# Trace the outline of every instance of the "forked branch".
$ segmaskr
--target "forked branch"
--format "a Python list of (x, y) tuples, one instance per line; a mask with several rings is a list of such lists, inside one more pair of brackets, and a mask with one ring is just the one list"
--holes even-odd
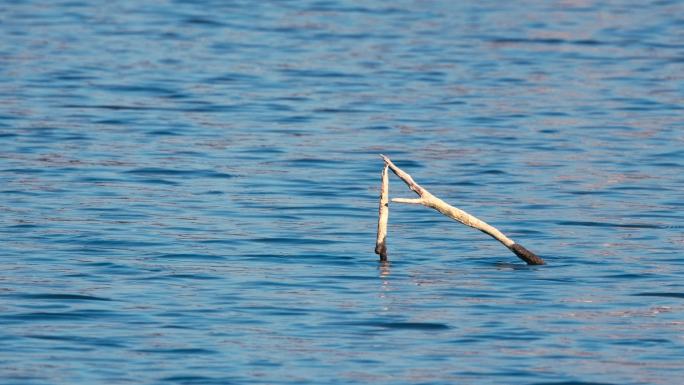
[[(390, 201), (400, 203), (419, 204), (434, 209), (446, 216), (462, 223), (467, 226), (477, 229), (489, 235), (500, 242), (520, 258), (530, 265), (542, 265), (545, 263), (543, 259), (507, 237), (497, 229), (489, 224), (466, 212), (450, 205), (442, 200), (433, 195), (414, 181), (410, 175), (395, 165), (388, 157), (381, 155), (385, 163), (385, 168), (383, 172), (383, 195), (387, 190), (385, 179), (386, 171), (388, 167), (401, 179), (407, 184), (409, 188), (417, 194), (419, 198), (410, 199), (406, 198), (395, 198)], [(382, 197), (381, 200), (379, 230), (383, 220), (382, 215)], [(385, 216), (384, 223), (385, 233), (386, 235), (387, 216)], [(380, 238), (380, 230), (378, 233), (378, 241)], [(376, 253), (378, 253), (378, 248), (376, 243)], [(382, 246), (385, 247), (383, 238)], [(385, 260), (386, 258), (386, 248), (385, 250)]]

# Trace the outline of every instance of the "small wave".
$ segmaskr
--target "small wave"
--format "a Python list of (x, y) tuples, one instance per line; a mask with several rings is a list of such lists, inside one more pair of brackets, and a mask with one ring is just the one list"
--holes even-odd
[(207, 349), (195, 348), (180, 348), (176, 349), (139, 349), (134, 351), (144, 353), (169, 354), (178, 354), (185, 355), (192, 354), (190, 355), (203, 354), (215, 354), (217, 351)]
[(157, 257), (159, 259), (170, 259), (191, 260), (224, 260), (225, 258), (219, 255), (204, 254), (188, 253), (171, 253), (169, 254), (164, 254)]
[(79, 311), (55, 312), (35, 312), (11, 314), (4, 315), (0, 317), (7, 320), (32, 321), (66, 321), (89, 320), (96, 318), (108, 317), (114, 315), (115, 313), (103, 310), (77, 310)]
[(87, 295), (67, 294), (21, 294), (16, 296), (27, 299), (34, 299), (57, 300), (80, 301), (111, 301), (111, 299), (103, 297), (91, 296)]
[(323, 239), (318, 239), (290, 237), (273, 237), (269, 238), (254, 238), (250, 240), (257, 243), (278, 244), (297, 244), (322, 245), (338, 243), (339, 241)]
[(534, 383), (530, 385), (615, 385), (617, 384), (609, 383), (585, 382), (581, 381), (580, 381), (564, 381), (560, 382), (550, 382)]
[(630, 223), (623, 224), (604, 222), (582, 221), (559, 221), (555, 223), (562, 226), (577, 226), (600, 227), (605, 227), (628, 228), (633, 228), (656, 229), (660, 229), (665, 227), (661, 225), (649, 224), (628, 224)]
[(400, 330), (404, 329), (413, 330), (446, 330), (451, 329), (448, 325), (443, 323), (421, 322), (378, 322), (373, 321), (369, 322), (357, 322), (341, 323), (336, 325), (353, 326), (365, 326), (381, 328), (386, 329), (395, 329)]
[(211, 170), (194, 170), (172, 169), (162, 168), (149, 167), (145, 168), (140, 168), (124, 171), (127, 174), (140, 175), (149, 176), (147, 175), (160, 176), (194, 176), (218, 178), (230, 178), (234, 176), (227, 173), (218, 172)]
[(679, 298), (684, 299), (684, 293), (661, 292), (660, 292), (643, 292), (641, 293), (633, 294), (633, 296), (643, 296), (656, 297), (660, 297)]

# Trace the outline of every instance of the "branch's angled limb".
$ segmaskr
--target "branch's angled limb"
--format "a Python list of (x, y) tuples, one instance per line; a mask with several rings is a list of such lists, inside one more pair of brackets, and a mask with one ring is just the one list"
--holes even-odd
[(381, 155), (386, 165), (401, 179), (407, 184), (409, 188), (417, 194), (421, 198), (416, 199), (394, 198), (392, 202), (420, 204), (438, 211), (444, 215), (483, 232), (496, 239), (528, 264), (533, 265), (541, 265), (545, 263), (544, 260), (522, 246), (516, 243), (494, 227), (466, 212), (450, 205), (442, 200), (434, 196), (425, 189), (416, 183), (410, 175), (396, 166), (388, 157)]
[(396, 175), (400, 178), (407, 184), (409, 188), (417, 194), (422, 197), (425, 192), (426, 192), (421, 186), (417, 184), (409, 174), (400, 169), (395, 165), (391, 161), (387, 156), (381, 154), (381, 156), (385, 162), (386, 166), (389, 166)]
[(387, 249), (386, 245), (387, 227), (389, 211), (388, 202), (389, 204), (389, 188), (388, 167), (386, 164), (382, 172), (382, 179), (379, 209), (379, 215), (375, 253), (379, 255), (381, 261), (387, 261)]

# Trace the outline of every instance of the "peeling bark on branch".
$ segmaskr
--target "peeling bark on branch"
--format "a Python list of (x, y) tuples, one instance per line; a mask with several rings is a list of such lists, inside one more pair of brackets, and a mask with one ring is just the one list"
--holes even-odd
[[(401, 179), (406, 183), (409, 188), (417, 194), (419, 198), (410, 199), (406, 198), (395, 198), (390, 201), (397, 203), (420, 204), (436, 210), (444, 215), (462, 223), (467, 226), (475, 228), (489, 235), (500, 242), (529, 265), (544, 265), (544, 260), (522, 246), (516, 243), (494, 227), (474, 216), (464, 211), (452, 206), (428, 192), (427, 190), (416, 183), (410, 175), (396, 166), (388, 157), (381, 155), (385, 163), (385, 168), (383, 172), (383, 194), (387, 191), (385, 181), (385, 175), (388, 167)], [(381, 200), (381, 206), (380, 221), (382, 221), (382, 197)], [(386, 235), (386, 223), (387, 217), (385, 217), (385, 233)], [(377, 238), (380, 239), (380, 231)], [(376, 253), (378, 253), (378, 249), (376, 245)], [(384, 240), (382, 244), (384, 247)]]

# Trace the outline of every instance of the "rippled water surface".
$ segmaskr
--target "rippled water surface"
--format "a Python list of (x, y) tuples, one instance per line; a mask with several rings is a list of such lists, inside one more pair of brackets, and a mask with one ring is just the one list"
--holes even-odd
[[(684, 3), (677, 1), (386, 1), (157, 1), (7, 1), (0, 9), (0, 384), (677, 384), (684, 376)], [(374, 250), (381, 153), (386, 153), (432, 193), (484, 219), (547, 260), (547, 266), (528, 267), (494, 240), (423, 207), (394, 204), (390, 206), (389, 247), (391, 265), (379, 265)], [(410, 198), (412, 193), (392, 175), (390, 195)]]

